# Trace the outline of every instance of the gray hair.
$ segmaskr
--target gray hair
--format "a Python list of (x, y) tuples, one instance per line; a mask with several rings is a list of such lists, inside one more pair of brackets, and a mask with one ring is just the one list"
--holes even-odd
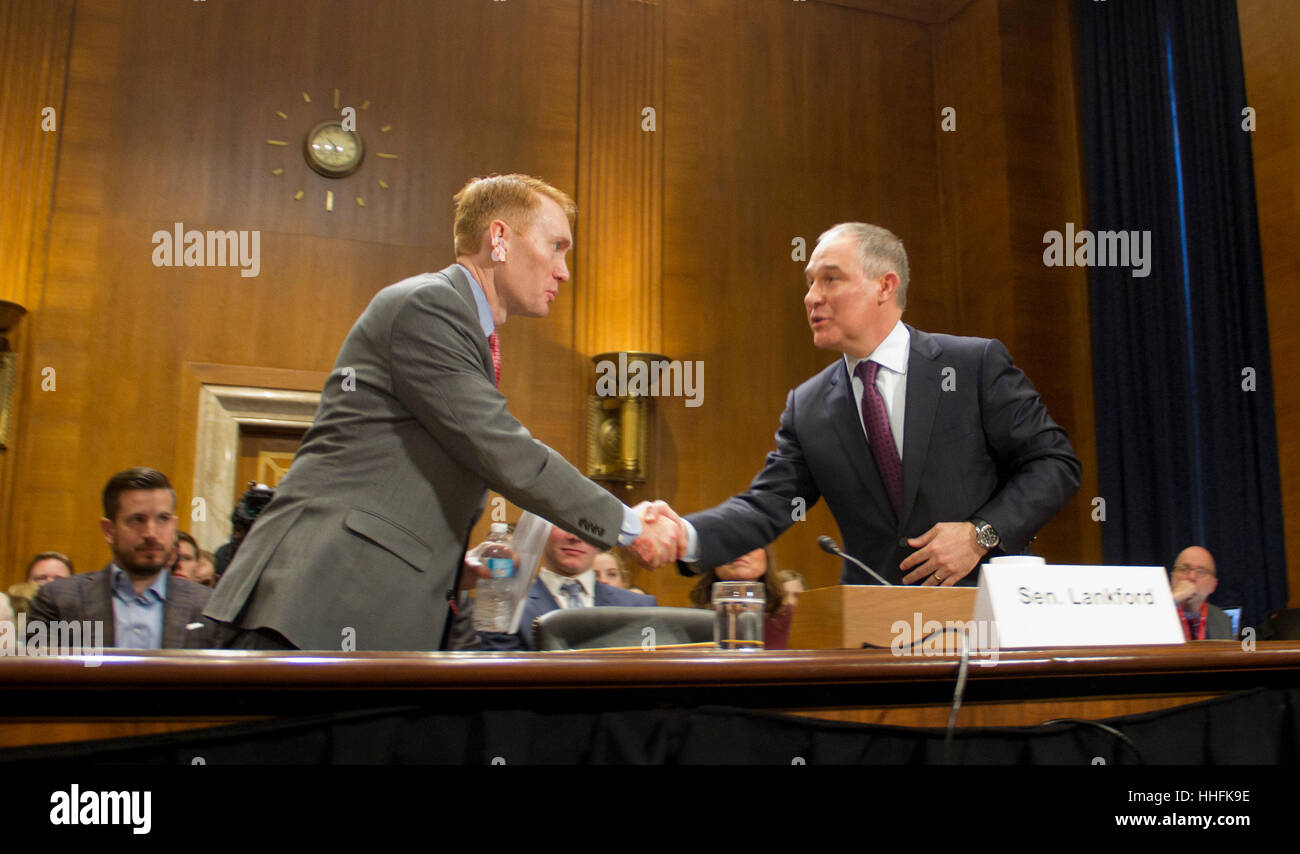
[(882, 227), (865, 223), (841, 223), (830, 228), (819, 236), (817, 245), (843, 237), (849, 237), (856, 241), (859, 252), (859, 259), (863, 274), (869, 278), (875, 278), (892, 271), (898, 274), (899, 283), (896, 293), (896, 301), (901, 311), (905, 309), (909, 278), (908, 260), (902, 241), (890, 231)]

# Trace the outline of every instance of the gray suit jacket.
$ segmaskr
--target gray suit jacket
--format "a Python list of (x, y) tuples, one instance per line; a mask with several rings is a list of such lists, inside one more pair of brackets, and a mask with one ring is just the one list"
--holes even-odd
[(490, 352), (479, 322), (468, 277), (455, 265), (438, 273), (418, 275), (380, 290), (347, 336), (321, 398), (319, 410), (289, 470), (220, 581), (207, 610), (209, 616), (244, 629), (271, 628), (300, 648), (339, 650), (349, 641), (364, 650), (433, 650), (440, 645), (448, 610), (447, 597), (456, 584), (468, 538), (491, 488), (518, 505), (603, 548), (615, 545), (623, 519), (622, 503), (532, 436), (507, 410), (506, 401), (494, 385)]
[(1206, 628), (1206, 640), (1232, 640), (1237, 638), (1232, 629), (1232, 621), (1230, 615), (1210, 602), (1207, 609)]
[[(99, 571), (54, 580), (40, 588), (29, 606), (28, 623), (58, 621), (102, 621), (104, 646), (116, 647), (115, 626), (110, 565)], [(167, 578), (164, 607), (162, 649), (198, 649), (212, 647), (212, 624), (202, 619), (203, 610), (211, 594), (210, 588), (173, 576)], [(204, 628), (191, 630), (186, 627), (197, 622), (205, 623)]]
[[(902, 513), (895, 514), (866, 440), (847, 369), (841, 358), (790, 393), (776, 438), (777, 446), (747, 490), (714, 508), (687, 517), (700, 534), (700, 567), (715, 567), (772, 541), (794, 522), (795, 498), (809, 507), (824, 496), (842, 534), (844, 551), (865, 562), (893, 584), (901, 582), (900, 562), (914, 551), (904, 540), (921, 535), (937, 523), (983, 518), (999, 532), (1002, 546), (994, 553), (1026, 552), (1035, 533), (1059, 511), (1079, 487), (1081, 468), (1064, 430), (1051, 419), (1035, 389), (997, 340), (924, 333), (909, 326), (911, 336), (904, 419)], [(844, 584), (875, 584), (867, 574), (845, 561), (840, 581)], [(964, 586), (977, 583), (978, 569), (961, 580)]]

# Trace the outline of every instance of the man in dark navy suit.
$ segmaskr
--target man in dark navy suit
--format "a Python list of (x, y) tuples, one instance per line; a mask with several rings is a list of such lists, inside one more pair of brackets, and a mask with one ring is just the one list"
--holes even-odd
[[(908, 285), (908, 264), (901, 240), (886, 229), (862, 223), (844, 223), (822, 234), (807, 266), (804, 305), (815, 345), (844, 355), (790, 393), (780, 421), (776, 448), (746, 491), (709, 510), (686, 516), (688, 544), (684, 573), (721, 565), (775, 539), (795, 521), (794, 510), (825, 498), (842, 532), (846, 552), (865, 562), (892, 583), (936, 585), (974, 584), (974, 570), (986, 555), (1024, 552), (1039, 529), (1063, 507), (1080, 485), (1080, 466), (1064, 430), (1052, 420), (1035, 389), (997, 340), (925, 333), (901, 322)], [(840, 581), (848, 585), (874, 583), (868, 575), (846, 561)]]
[(532, 630), (535, 619), (557, 609), (610, 606), (657, 606), (655, 597), (622, 589), (597, 581), (593, 564), (601, 549), (557, 527), (552, 527), (544, 551), (543, 565), (529, 591), (517, 634), (479, 633), (481, 648), (491, 650), (535, 649)]

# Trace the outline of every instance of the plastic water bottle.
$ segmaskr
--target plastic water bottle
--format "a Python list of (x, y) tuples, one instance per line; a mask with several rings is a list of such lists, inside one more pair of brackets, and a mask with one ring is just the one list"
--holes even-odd
[(493, 632), (508, 632), (515, 605), (513, 590), (515, 567), (515, 553), (511, 545), (506, 523), (492, 523), (490, 533), (480, 552), (480, 558), (492, 577), (478, 579), (476, 586), (473, 626), (476, 631)]

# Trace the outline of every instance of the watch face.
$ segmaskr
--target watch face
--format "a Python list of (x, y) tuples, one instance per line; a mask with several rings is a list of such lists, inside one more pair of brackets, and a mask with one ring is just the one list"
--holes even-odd
[(340, 123), (332, 121), (319, 124), (308, 133), (304, 141), (304, 154), (310, 167), (326, 177), (344, 177), (356, 171), (364, 156), (364, 145), (358, 132), (345, 130)]

